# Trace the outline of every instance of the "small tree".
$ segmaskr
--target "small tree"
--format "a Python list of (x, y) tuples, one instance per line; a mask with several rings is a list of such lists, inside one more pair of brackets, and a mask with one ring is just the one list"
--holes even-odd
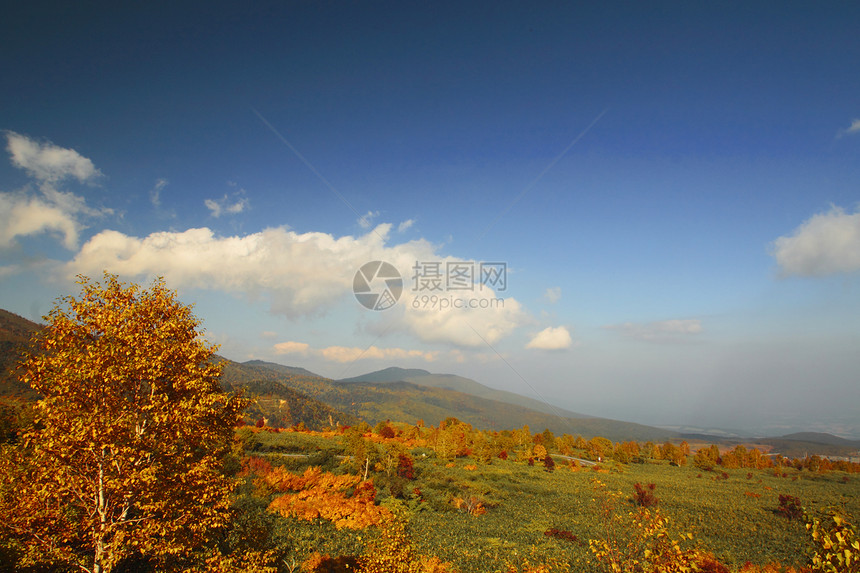
[(119, 282), (116, 277), (106, 274), (103, 284), (81, 277), (82, 298), (64, 297), (45, 318), (48, 325), (35, 340), (36, 349), (22, 364), (22, 380), (43, 396), (35, 407), (36, 421), (19, 446), (0, 455), (0, 529), (21, 541), (24, 554), (20, 564), (59, 562), (93, 573), (108, 572), (129, 558), (164, 569), (203, 546), (229, 519), (228, 496), (232, 489), (231, 481), (220, 472), (221, 460), (246, 401), (224, 393), (219, 385), (220, 367), (209, 362), (215, 349), (203, 342), (197, 319), (158, 278), (149, 290)]

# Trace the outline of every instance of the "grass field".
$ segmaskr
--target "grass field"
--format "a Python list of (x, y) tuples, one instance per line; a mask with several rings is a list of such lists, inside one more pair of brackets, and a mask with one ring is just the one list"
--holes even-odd
[[(713, 553), (722, 562), (736, 569), (748, 561), (757, 564), (776, 562), (795, 566), (805, 564), (810, 541), (802, 520), (789, 520), (776, 512), (780, 493), (797, 496), (811, 515), (835, 507), (852, 516), (860, 516), (860, 480), (841, 472), (818, 474), (792, 469), (781, 470), (777, 477), (772, 470), (736, 470), (705, 472), (691, 466), (676, 467), (661, 461), (642, 464), (604, 464), (599, 470), (584, 467), (573, 470), (560, 462), (552, 473), (539, 464), (494, 459), (491, 464), (480, 464), (466, 457), (451, 461), (437, 459), (430, 450), (414, 450), (415, 479), (405, 482), (376, 471), (374, 478), (379, 490), (377, 501), (408, 516), (412, 538), (419, 552), (453, 563), (462, 573), (508, 571), (525, 563), (552, 562), (561, 564), (558, 570), (595, 571), (587, 541), (607, 535), (601, 515), (605, 496), (596, 489), (596, 479), (605, 484), (607, 490), (621, 492), (614, 511), (622, 516), (633, 510), (633, 483), (654, 484), (659, 510), (669, 518), (672, 531), (694, 534), (693, 544)], [(279, 517), (280, 543), (290, 546), (290, 552), (297, 563), (313, 551), (334, 555), (358, 554), (373, 530), (338, 530), (323, 520), (307, 521)], [(299, 472), (312, 463), (337, 473), (347, 471), (345, 464), (336, 454), (342, 452), (340, 438), (325, 438), (295, 433), (259, 435), (266, 445), (257, 449), (310, 454), (309, 458), (264, 454), (273, 464), (284, 464)], [(487, 512), (475, 515), (455, 507), (457, 498), (482, 504)], [(568, 531), (567, 539), (544, 535), (550, 529)]]

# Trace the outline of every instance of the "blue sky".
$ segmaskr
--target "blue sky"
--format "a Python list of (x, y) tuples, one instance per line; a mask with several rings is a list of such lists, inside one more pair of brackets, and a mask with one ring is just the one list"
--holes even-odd
[[(0, 116), (5, 156), (0, 163), (0, 307), (37, 320), (58, 296), (76, 292), (75, 273), (98, 277), (106, 270), (141, 283), (160, 275), (194, 308), (223, 355), (238, 361), (257, 358), (298, 365), (337, 379), (392, 365), (465, 375), (491, 386), (540, 397), (575, 411), (653, 424), (718, 426), (773, 433), (803, 428), (860, 436), (859, 331), (860, 305), (860, 46), (856, 31), (860, 6), (793, 3), (656, 4), (331, 2), (152, 4), (140, 8), (36, 3), (7, 9), (0, 31), (4, 60)], [(396, 305), (380, 312), (363, 308), (353, 295), (354, 275), (364, 262), (386, 260), (399, 269), (405, 287)], [(415, 263), (478, 269), (481, 263), (506, 263), (506, 286), (474, 283), (473, 290), (416, 290)], [(386, 283), (376, 278), (371, 292), (382, 292)], [(444, 303), (488, 308), (439, 308)]]

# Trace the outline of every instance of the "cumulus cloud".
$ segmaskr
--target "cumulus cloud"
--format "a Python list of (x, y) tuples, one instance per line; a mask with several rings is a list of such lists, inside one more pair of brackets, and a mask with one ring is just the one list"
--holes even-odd
[(204, 205), (209, 209), (210, 213), (214, 218), (218, 218), (223, 214), (234, 215), (242, 212), (248, 207), (248, 201), (246, 197), (241, 197), (231, 200), (226, 194), (220, 199), (208, 199), (204, 200)]
[(408, 219), (408, 220), (401, 222), (398, 227), (398, 232), (401, 233), (412, 227), (414, 223), (414, 219)]
[(700, 319), (675, 319), (648, 323), (638, 323), (628, 322), (617, 325), (610, 325), (603, 328), (615, 331), (627, 338), (651, 342), (678, 342), (699, 334), (704, 331)]
[(544, 294), (544, 299), (551, 304), (555, 304), (559, 300), (561, 299), (561, 287), (553, 287), (551, 288), (547, 288)]
[(438, 343), (452, 343), (460, 346), (475, 347), (493, 344), (511, 333), (519, 326), (528, 321), (528, 316), (515, 298), (497, 298), (492, 290), (487, 289), (468, 294), (451, 292), (437, 296), (435, 304), (432, 300), (433, 295), (426, 295), (432, 301), (428, 304), (424, 303), (423, 295), (410, 294), (402, 308), (402, 312), (394, 315), (385, 323), (369, 329), (376, 334), (382, 334), (385, 328), (396, 327), (400, 330), (407, 331), (423, 341)]
[(7, 248), (14, 245), (17, 237), (33, 235), (46, 232), (59, 235), (65, 248), (72, 249), (76, 248), (78, 237), (78, 225), (72, 214), (37, 197), (28, 196), (23, 193), (0, 193), (0, 247)]
[(309, 344), (291, 341), (276, 343), (273, 348), (274, 348), (276, 354), (295, 354), (308, 355), (310, 348)]
[(777, 238), (771, 246), (771, 254), (776, 260), (782, 276), (792, 276), (818, 277), (835, 274), (860, 271), (860, 211), (853, 214), (846, 213), (843, 209), (834, 206), (828, 212), (815, 215), (801, 225), (790, 235)]
[(360, 360), (376, 359), (385, 360), (411, 358), (418, 358), (429, 362), (435, 360), (439, 353), (435, 351), (412, 350), (400, 348), (381, 348), (373, 345), (368, 348), (333, 346), (317, 349), (313, 349), (306, 343), (288, 341), (274, 345), (274, 349), (277, 354), (300, 354), (304, 356), (311, 355), (324, 358), (325, 360), (342, 363), (348, 363)]
[(297, 233), (281, 227), (242, 236), (218, 237), (208, 228), (189, 229), (183, 232), (158, 232), (141, 239), (108, 229), (92, 237), (66, 267), (68, 274), (99, 275), (103, 270), (136, 279), (162, 275), (173, 288), (190, 287), (236, 293), (253, 298), (261, 296), (268, 298), (273, 313), (294, 317), (322, 314), (343, 299), (353, 297), (353, 281), (357, 270), (368, 261), (387, 261), (399, 270), (404, 279), (404, 290), (399, 302), (379, 316), (385, 320), (372, 323), (368, 330), (379, 329), (380, 333), (408, 332), (424, 342), (441, 342), (469, 346), (492, 343), (509, 334), (529, 319), (515, 298), (497, 298), (494, 290), (478, 284), (473, 291), (458, 291), (435, 297), (435, 303), (421, 304), (421, 291), (414, 290), (410, 281), (416, 261), (438, 261), (442, 267), (457, 259), (435, 255), (435, 247), (423, 239), (389, 246), (385, 244), (391, 231), (391, 224), (381, 224), (364, 235), (337, 237), (324, 233)]
[(526, 348), (532, 349), (551, 350), (560, 350), (570, 348), (573, 343), (569, 330), (563, 326), (557, 327), (549, 327), (541, 331), (532, 337), (530, 341), (527, 343)]
[(58, 183), (70, 178), (82, 182), (91, 182), (101, 175), (91, 161), (71, 149), (62, 148), (49, 143), (39, 143), (25, 136), (12, 132), (6, 132), (7, 147), (13, 165), (24, 170), (38, 182), (38, 193), (29, 188), (16, 192), (0, 193), (0, 247), (9, 247), (15, 244), (15, 238), (45, 233), (56, 235), (67, 249), (73, 249), (77, 247), (80, 230), (84, 227), (81, 218), (103, 216), (113, 212), (109, 209), (96, 209), (88, 206), (84, 198), (76, 194), (58, 189)]
[(31, 176), (40, 181), (55, 183), (68, 178), (73, 178), (81, 182), (91, 182), (102, 174), (97, 170), (91, 160), (82, 156), (74, 150), (57, 146), (49, 142), (41, 143), (19, 134), (12, 132), (7, 132), (7, 149), (10, 154), (13, 165), (27, 171)]

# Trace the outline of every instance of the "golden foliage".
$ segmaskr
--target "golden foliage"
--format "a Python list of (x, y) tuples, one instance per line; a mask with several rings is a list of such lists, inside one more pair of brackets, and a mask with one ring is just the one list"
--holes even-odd
[(437, 558), (418, 555), (415, 551), (410, 537), (407, 531), (407, 523), (405, 519), (393, 515), (383, 522), (378, 536), (369, 543), (366, 552), (359, 560), (361, 573), (457, 573), (452, 565)]
[(452, 500), (452, 503), (456, 509), (468, 513), (473, 516), (483, 515), (487, 512), (486, 508), (482, 502), (475, 496), (469, 496), (464, 498), (457, 497)]
[(829, 573), (853, 573), (860, 572), (860, 542), (855, 527), (841, 514), (833, 512), (824, 519), (814, 518), (809, 521), (806, 526), (810, 532), (816, 547), (812, 560), (812, 566), (811, 571)]
[(45, 317), (48, 324), (35, 341), (36, 351), (22, 363), (22, 380), (43, 396), (35, 407), (36, 422), (18, 447), (5, 453), (0, 469), (0, 527), (21, 541), (24, 553), (20, 564), (58, 562), (107, 573), (126, 556), (138, 554), (153, 558), (184, 554), (202, 546), (228, 519), (228, 499), (234, 484), (219, 472), (221, 455), (226, 451), (245, 401), (224, 393), (219, 385), (220, 367), (209, 362), (216, 349), (203, 343), (198, 321), (159, 278), (147, 291), (135, 285), (126, 286), (107, 273), (102, 284), (80, 276), (81, 298), (66, 297)]
[[(273, 490), (279, 492), (294, 492), (279, 496), (272, 501), (268, 509), (286, 516), (292, 516), (306, 520), (321, 518), (331, 521), (339, 528), (359, 529), (379, 524), (382, 519), (391, 515), (387, 509), (375, 505), (375, 490), (371, 481), (362, 482), (361, 477), (350, 475), (336, 476), (317, 467), (308, 468), (302, 475), (293, 474), (279, 466), (264, 477), (265, 483)], [(351, 497), (344, 492), (351, 488), (355, 488)]]

